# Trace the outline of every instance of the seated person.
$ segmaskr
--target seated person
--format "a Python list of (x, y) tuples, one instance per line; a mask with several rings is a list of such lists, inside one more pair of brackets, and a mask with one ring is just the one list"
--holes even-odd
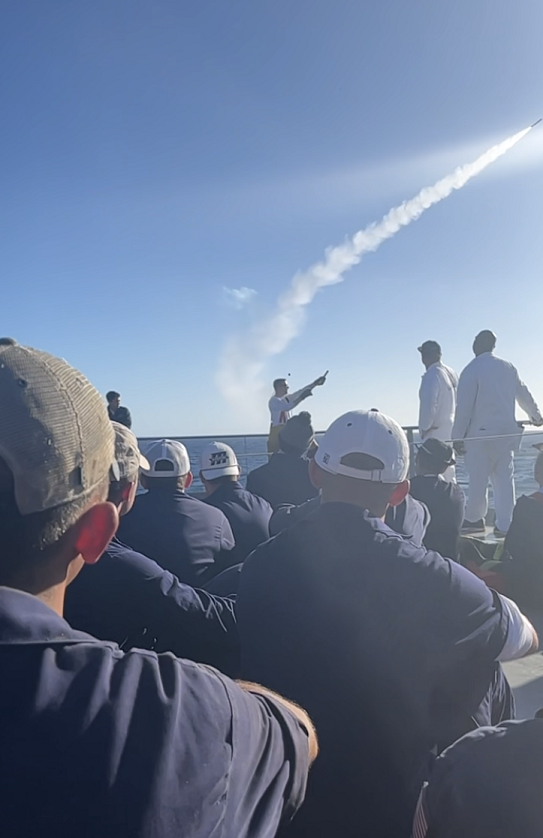
[(124, 654), (114, 642), (105, 642), (72, 628), (62, 616), (66, 590), (85, 564), (97, 562), (114, 535), (119, 522), (117, 506), (107, 500), (111, 477), (120, 478), (114, 454), (114, 434), (102, 397), (81, 373), (49, 354), (0, 338), (0, 680), (0, 817), (2, 838), (49, 836), (57, 838), (171, 838), (176, 835), (269, 838), (296, 812), (303, 800), (309, 765), (317, 754), (316, 734), (305, 711), (257, 684), (235, 683), (211, 667), (138, 648)]
[(231, 553), (235, 543), (230, 524), (223, 513), (187, 493), (193, 479), (187, 450), (180, 442), (166, 439), (151, 446), (146, 455), (149, 462), (149, 469), (141, 469), (141, 484), (148, 492), (136, 496), (132, 510), (122, 518), (119, 530), (119, 540), (133, 549), (154, 560), (162, 567), (174, 574), (182, 582), (192, 585), (200, 585), (232, 563)]
[(436, 551), (442, 555), (457, 561), (459, 557), (459, 539), (463, 521), (465, 500), (463, 491), (456, 482), (447, 481), (443, 476), (450, 467), (455, 465), (453, 448), (440, 440), (429, 438), (419, 447), (416, 458), (416, 476), (410, 479), (410, 495), (427, 505), (431, 518), (424, 539), (424, 544), (427, 549)]
[[(98, 563), (86, 565), (68, 588), (65, 600), (65, 616), (71, 626), (103, 640), (115, 641), (125, 651), (135, 647), (172, 652), (180, 657), (210, 664), (231, 675), (237, 675), (239, 664), (239, 646), (232, 600), (218, 598), (179, 582), (175, 576), (147, 557), (128, 548), (114, 537)], [(139, 467), (149, 468), (149, 464), (139, 452), (137, 440), (131, 430), (113, 421), (115, 435), (115, 457), (120, 475), (110, 484), (109, 499), (119, 510), (120, 515), (127, 514), (132, 507), (138, 485)]]
[(543, 720), (537, 719), (505, 722), (497, 727), (483, 727), (464, 736), (442, 753), (435, 762), (428, 783), (421, 792), (413, 829), (413, 838), (541, 838), (543, 831)]
[(318, 494), (318, 490), (313, 486), (309, 478), (307, 452), (314, 438), (310, 413), (301, 412), (288, 420), (279, 433), (280, 450), (272, 455), (268, 463), (250, 472), (247, 478), (247, 489), (268, 501), (274, 509), (284, 503), (300, 504)]
[(235, 541), (235, 546), (229, 558), (236, 563), (242, 562), (252, 550), (269, 537), (268, 527), (272, 509), (267, 501), (245, 489), (239, 481), (240, 469), (235, 452), (230, 446), (220, 442), (211, 442), (202, 450), (200, 477), (206, 492), (205, 503), (222, 511), (230, 523)]
[(321, 502), (313, 513), (258, 547), (242, 564), (236, 610), (241, 647), (242, 676), (268, 684), (310, 708), (318, 727), (321, 752), (309, 779), (306, 802), (288, 830), (289, 838), (315, 836), (402, 838), (409, 836), (420, 788), (436, 747), (440, 750), (478, 725), (497, 724), (511, 717), (514, 707), (511, 692), (499, 663), (537, 651), (538, 640), (534, 629), (515, 604), (494, 593), (460, 565), (399, 536), (383, 523), (387, 507), (401, 502), (408, 493), (409, 446), (403, 429), (391, 418), (373, 411), (352, 411), (338, 418), (327, 430), (310, 465), (312, 479), (321, 490)]

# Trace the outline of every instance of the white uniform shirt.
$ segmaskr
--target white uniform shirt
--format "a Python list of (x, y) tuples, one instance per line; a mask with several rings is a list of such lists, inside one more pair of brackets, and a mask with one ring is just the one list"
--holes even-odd
[(456, 415), (451, 438), (460, 440), (466, 437), (477, 437), (520, 433), (515, 416), (515, 407), (516, 401), (533, 422), (541, 422), (542, 418), (536, 402), (526, 386), (520, 379), (516, 367), (488, 351), (472, 359), (461, 374), (458, 387)]
[(290, 417), (290, 411), (295, 407), (300, 396), (310, 389), (310, 384), (297, 391), (293, 392), (281, 397), (275, 395), (270, 398), (269, 403), (269, 407), (271, 418), (271, 426), (277, 426), (284, 425)]
[(419, 417), (419, 428), (422, 439), (434, 437), (443, 441), (450, 440), (455, 413), (456, 403), (456, 390), (458, 383), (458, 377), (453, 370), (440, 362), (436, 362), (430, 366), (422, 377), (421, 385), (419, 393), (420, 404)]

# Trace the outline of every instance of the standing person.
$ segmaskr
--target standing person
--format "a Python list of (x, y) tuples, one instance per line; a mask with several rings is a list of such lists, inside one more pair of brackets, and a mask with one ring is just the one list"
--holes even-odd
[(439, 750), (478, 725), (499, 723), (513, 714), (512, 696), (498, 661), (519, 657), (537, 649), (537, 633), (513, 602), (493, 593), (468, 570), (393, 533), (383, 522), (387, 507), (401, 502), (408, 492), (409, 443), (399, 424), (377, 411), (352, 411), (335, 420), (325, 434), (310, 467), (313, 481), (321, 487), (321, 505), (308, 516), (257, 548), (242, 565), (236, 609), (240, 634), (243, 677), (255, 678), (308, 707), (319, 730), (320, 755), (310, 776), (306, 802), (288, 830), (288, 836), (359, 838), (408, 838), (420, 787), (436, 746)]
[[(422, 441), (429, 438), (434, 438), (444, 442), (450, 442), (456, 407), (456, 392), (458, 384), (458, 377), (453, 369), (442, 363), (442, 353), (441, 346), (436, 341), (427, 340), (418, 349), (421, 355), (421, 359), (426, 371), (422, 378), (419, 394), (420, 405), (419, 414), (419, 433)], [(443, 475), (446, 480), (455, 480), (455, 469), (451, 465)]]
[(469, 490), (465, 513), (464, 532), (484, 532), (488, 503), (488, 481), (492, 484), (496, 517), (494, 530), (498, 536), (506, 533), (510, 526), (515, 502), (514, 473), (514, 452), (519, 448), (522, 431), (515, 418), (516, 402), (527, 413), (532, 423), (537, 426), (543, 425), (543, 417), (531, 393), (521, 380), (515, 367), (493, 354), (497, 339), (493, 332), (485, 330), (476, 335), (473, 345), (474, 358), (462, 372), (459, 383), (456, 414), (452, 434), (457, 452), (465, 454), (465, 464), (469, 477)]
[(307, 452), (314, 439), (314, 434), (310, 414), (305, 410), (289, 419), (285, 425), (281, 426), (278, 438), (279, 450), (271, 456), (268, 462), (250, 472), (247, 477), (247, 489), (269, 502), (273, 509), (282, 504), (288, 503), (298, 505), (317, 495), (318, 491), (313, 485), (309, 476)]
[(4, 338), (0, 339), (0, 691), (0, 832), (3, 838), (53, 835), (57, 838), (171, 838), (178, 835), (271, 838), (302, 803), (309, 764), (318, 751), (313, 729), (306, 712), (257, 684), (235, 683), (215, 670), (165, 654), (135, 649), (125, 654), (114, 644), (75, 630), (62, 618), (66, 588), (86, 563), (96, 563), (114, 535), (118, 522), (117, 506), (107, 501), (112, 470), (119, 474), (114, 458), (114, 433), (101, 397), (86, 379), (64, 361)]
[(239, 481), (240, 469), (234, 450), (225, 443), (211, 442), (205, 446), (201, 454), (201, 464), (200, 477), (206, 492), (205, 503), (222, 511), (230, 523), (235, 541), (235, 545), (232, 556), (232, 563), (242, 562), (257, 546), (269, 538), (269, 522), (273, 510), (267, 501), (244, 488)]
[(108, 407), (108, 413), (110, 420), (117, 422), (129, 428), (132, 426), (132, 420), (130, 412), (128, 408), (120, 405), (120, 394), (115, 391), (109, 391), (106, 395), (106, 399)]
[(120, 540), (135, 550), (153, 559), (164, 568), (177, 576), (180, 581), (193, 586), (202, 586), (207, 580), (236, 561), (232, 554), (235, 542), (231, 527), (223, 513), (187, 493), (193, 479), (189, 457), (186, 447), (178, 441), (165, 439), (153, 444), (145, 454), (150, 464), (148, 469), (141, 469), (140, 483), (148, 492), (137, 495), (132, 510), (122, 518), (119, 533)]
[(280, 431), (290, 418), (291, 414), (291, 410), (308, 397), (313, 395), (312, 391), (315, 387), (324, 385), (328, 373), (327, 372), (309, 384), (299, 390), (289, 394), (289, 386), (287, 380), (283, 378), (276, 379), (273, 383), (274, 394), (270, 399), (268, 404), (270, 412), (271, 420), (270, 431), (268, 441), (268, 454), (276, 453), (279, 449), (279, 443), (278, 439)]
[(463, 491), (456, 482), (445, 480), (445, 474), (448, 468), (455, 465), (453, 447), (433, 438), (429, 438), (419, 447), (416, 458), (416, 476), (410, 479), (410, 495), (425, 504), (430, 514), (430, 522), (425, 532), (424, 543), (427, 549), (433, 550), (450, 559), (459, 560), (459, 543), (464, 514), (465, 499)]

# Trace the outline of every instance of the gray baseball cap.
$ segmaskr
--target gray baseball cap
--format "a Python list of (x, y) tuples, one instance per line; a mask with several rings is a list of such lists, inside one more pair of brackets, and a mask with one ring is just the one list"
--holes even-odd
[(22, 515), (44, 511), (89, 495), (108, 477), (114, 464), (114, 432), (101, 396), (85, 377), (65, 361), (42, 351), (20, 345), (11, 338), (0, 338), (0, 457), (11, 472), (16, 505)]
[(150, 469), (149, 461), (141, 454), (135, 434), (127, 427), (117, 422), (111, 421), (115, 435), (115, 458), (119, 471), (119, 480), (137, 481), (139, 474), (139, 469)]

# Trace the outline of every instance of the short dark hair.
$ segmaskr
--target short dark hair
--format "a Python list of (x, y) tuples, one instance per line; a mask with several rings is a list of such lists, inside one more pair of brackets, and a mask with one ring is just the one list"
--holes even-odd
[(173, 494), (178, 490), (184, 490), (187, 476), (188, 475), (165, 477), (156, 477), (145, 474), (141, 474), (140, 479), (141, 485), (150, 492), (169, 494)]
[(286, 378), (278, 378), (273, 381), (273, 387), (276, 391), (280, 384), (286, 384), (287, 382)]
[(120, 393), (119, 393), (115, 391), (108, 391), (106, 394), (106, 399), (108, 403), (115, 399), (116, 398), (120, 398)]
[(222, 475), (213, 479), (205, 478), (207, 482), (214, 486), (218, 486), (227, 483), (232, 482), (236, 482), (238, 479), (238, 475)]
[[(86, 496), (73, 500), (50, 509), (22, 516), (17, 507), (11, 475), (4, 461), (0, 459), (0, 466), (4, 477), (8, 476), (8, 480), (3, 480), (0, 495), (0, 541), (1, 547), (0, 570), (0, 584), (5, 584), (17, 570), (33, 563), (43, 564), (54, 552), (59, 542), (66, 533), (77, 521), (89, 506), (90, 496)], [(103, 485), (96, 488), (95, 496), (101, 495), (102, 499), (106, 499), (109, 482), (106, 478)]]

